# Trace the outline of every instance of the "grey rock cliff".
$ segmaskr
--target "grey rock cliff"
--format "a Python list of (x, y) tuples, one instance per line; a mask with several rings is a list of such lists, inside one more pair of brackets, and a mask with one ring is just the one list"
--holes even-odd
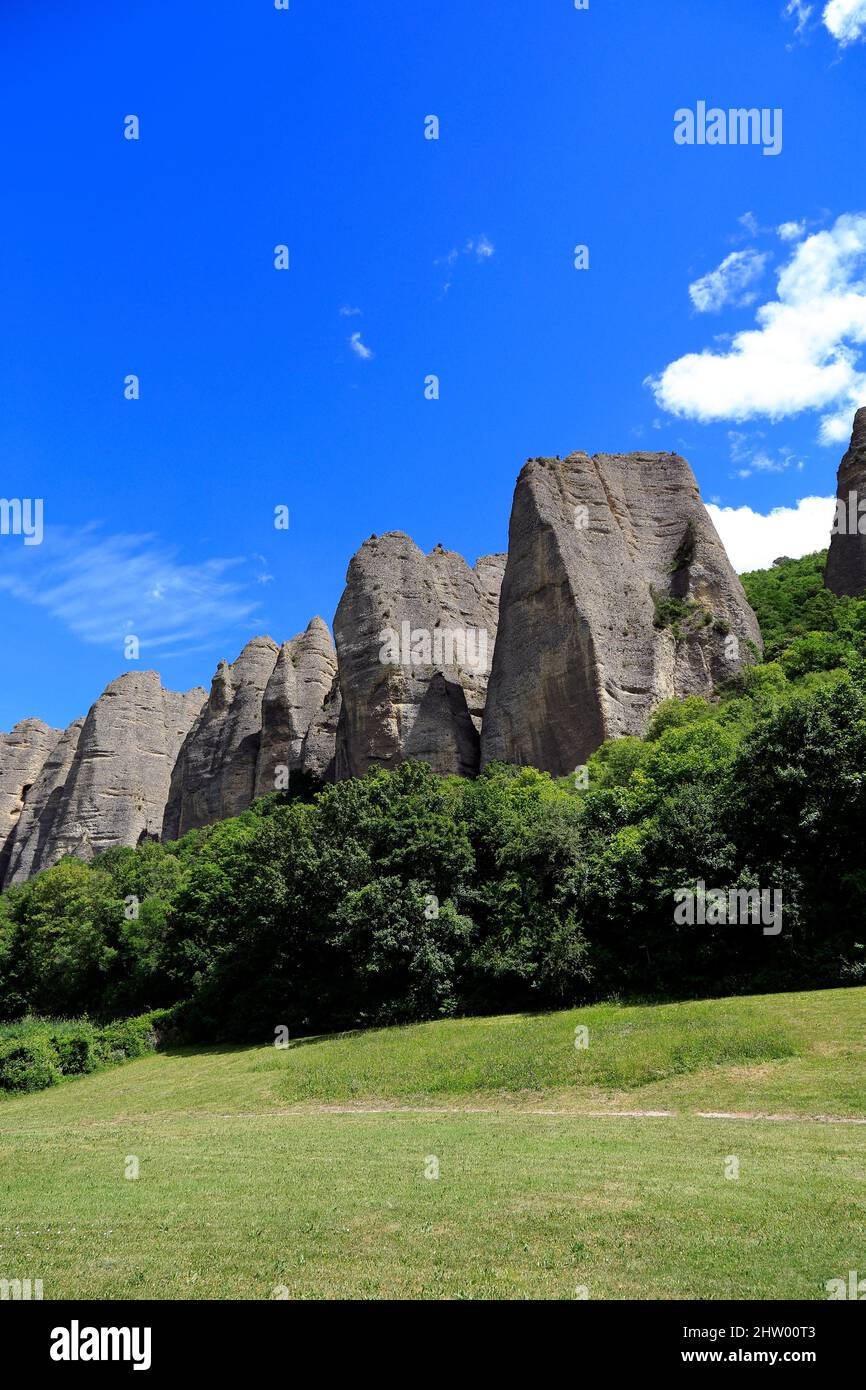
[[(45, 802), (53, 821), (32, 859), (30, 872), (38, 872), (69, 852), (86, 859), (112, 846), (134, 846), (149, 838), (159, 838), (174, 764), (180, 747), (206, 695), (200, 688), (182, 694), (165, 690), (154, 671), (132, 671), (113, 681), (91, 708), (81, 730), (61, 795)], [(62, 760), (68, 751), (57, 749), (57, 757)]]
[(182, 746), (173, 771), (162, 831), (164, 839), (177, 839), (191, 829), (202, 827), (247, 809), (254, 798), (262, 725), (262, 706), (266, 689), (276, 665), (280, 649), (269, 637), (252, 638), (232, 665), (220, 661), (207, 700)]
[(44, 764), (60, 736), (60, 731), (52, 728), (39, 719), (25, 719), (14, 726), (8, 734), (0, 733), (0, 884), (2, 884), (11, 848), (11, 842), (30, 789), (38, 778)]
[(753, 659), (748, 642), (761, 643), (757, 621), (703, 504), (688, 462), (673, 454), (574, 455), (564, 459), (530, 459), (519, 476), (512, 511), (508, 560), (501, 595), (499, 628), (482, 731), (482, 759), (533, 765), (561, 776), (574, 770), (607, 738), (644, 733), (651, 710), (666, 697), (707, 694)]
[[(309, 771), (320, 780), (328, 780), (321, 770), (334, 762), (335, 729), (328, 750), (327, 717), (324, 706), (331, 693), (337, 670), (336, 652), (328, 627), (319, 617), (314, 617), (304, 632), (282, 645), (263, 695), (261, 735), (255, 778), (255, 796), (261, 796), (285, 787), (285, 772)], [(318, 728), (314, 740), (307, 744), (308, 731), (315, 719)], [(332, 700), (327, 713), (333, 713)]]
[(394, 532), (367, 540), (349, 563), (347, 582), (334, 622), (342, 703), (337, 734), (336, 777), (363, 775), (373, 764), (388, 767), (409, 758), (427, 761), (438, 772), (472, 775), (479, 767), (479, 735), (497, 626), (499, 588), (505, 565), (505, 556), (484, 556), (472, 569), (461, 556), (437, 546), (428, 556), (403, 532)]
[(866, 535), (861, 535), (859, 529), (861, 521), (866, 528), (866, 504), (863, 511), (859, 512), (859, 502), (866, 503), (866, 407), (856, 411), (850, 445), (840, 464), (837, 479), (837, 517), (831, 538), (825, 576), (825, 586), (839, 596), (862, 597), (866, 592)]
[[(484, 556), (473, 566), (439, 544), (427, 555), (402, 531), (368, 539), (352, 559), (334, 624), (335, 644), (321, 618), (280, 648), (267, 636), (251, 640), (232, 665), (220, 661), (210, 691), (166, 692), (154, 672), (129, 672), (111, 684), (86, 716), (62, 733), (28, 719), (0, 738), (0, 883), (20, 882), (70, 852), (85, 858), (113, 845), (135, 845), (147, 837), (171, 839), (240, 812), (299, 772), (325, 782), (418, 758), (443, 774), (471, 775), (492, 758), (536, 766), (558, 775), (574, 771), (606, 738), (644, 733), (652, 710), (668, 696), (707, 695), (751, 660), (760, 640), (759, 627), (702, 502), (689, 464), (673, 454), (577, 455), (529, 461), (517, 479), (507, 555)], [(839, 593), (866, 593), (866, 554), (858, 534), (848, 546), (834, 536), (826, 580)], [(866, 489), (866, 410), (861, 410), (839, 476), (839, 496)]]
[(25, 804), (10, 842), (7, 867), (3, 887), (25, 881), (39, 866), (51, 861), (54, 831), (63, 797), (65, 785), (73, 764), (78, 744), (85, 720), (81, 718), (73, 722), (64, 732), (47, 758), (38, 777), (27, 796)]

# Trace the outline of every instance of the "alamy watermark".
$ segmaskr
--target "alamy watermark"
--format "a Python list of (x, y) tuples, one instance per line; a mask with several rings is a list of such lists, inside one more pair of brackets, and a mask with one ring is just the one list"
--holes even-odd
[(706, 101), (697, 101), (696, 110), (681, 108), (674, 113), (674, 141), (679, 145), (762, 145), (764, 156), (775, 156), (781, 153), (783, 142), (783, 110), (766, 108), (708, 108)]
[(826, 1281), (825, 1288), (827, 1292), (828, 1300), (852, 1300), (861, 1301), (866, 1300), (866, 1279), (859, 1279), (857, 1270), (849, 1270), (847, 1280), (843, 1278), (836, 1278)]
[(764, 936), (778, 936), (782, 930), (782, 891), (756, 888), (707, 889), (703, 880), (699, 880), (694, 888), (683, 888), (675, 890), (674, 922), (679, 925), (762, 925)]
[(11, 1279), (2, 1278), (0, 1282), (0, 1301), (39, 1301), (43, 1299), (43, 1281), (39, 1279)]
[(866, 535), (866, 498), (860, 498), (856, 489), (848, 493), (847, 498), (841, 497), (836, 499), (836, 508), (830, 535)]
[(44, 535), (44, 499), (13, 499), (0, 498), (0, 536), (23, 536), (25, 545), (41, 545)]
[(414, 629), (409, 621), (402, 621), (399, 631), (388, 627), (379, 633), (380, 650), (379, 659), (382, 664), (409, 667), (419, 666), (443, 668), (454, 667), (484, 672), (488, 671), (488, 631), (482, 628), (452, 629), (448, 628)]

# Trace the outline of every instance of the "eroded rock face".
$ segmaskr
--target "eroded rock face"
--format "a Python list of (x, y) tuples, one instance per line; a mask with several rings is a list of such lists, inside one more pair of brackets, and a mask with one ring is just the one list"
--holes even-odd
[(0, 884), (2, 884), (11, 848), (11, 842), (30, 789), (37, 780), (45, 762), (57, 742), (61, 731), (52, 728), (39, 719), (26, 719), (16, 724), (8, 734), (0, 733)]
[(301, 770), (320, 783), (329, 783), (336, 780), (336, 742), (342, 702), (338, 675), (335, 675), (321, 707), (314, 716), (304, 738), (301, 755)]
[(262, 725), (262, 706), (266, 688), (275, 668), (280, 648), (268, 637), (256, 637), (246, 645), (234, 663), (219, 662), (207, 700), (181, 748), (174, 770), (162, 830), (164, 839), (177, 839), (191, 829), (202, 827), (246, 810), (254, 798)]
[(505, 566), (505, 556), (482, 557), (472, 569), (461, 556), (437, 546), (428, 556), (403, 532), (394, 532), (367, 540), (350, 562), (346, 587), (334, 620), (342, 702), (337, 736), (336, 777), (363, 775), (371, 765), (390, 767), (406, 759), (424, 760), (438, 772), (471, 775), (479, 769), (479, 734), (497, 628), (499, 587)]
[(47, 758), (38, 777), (30, 790), (10, 844), (4, 887), (27, 880), (36, 870), (37, 866), (51, 862), (51, 855), (54, 829), (62, 802), (65, 785), (72, 767), (85, 720), (81, 718), (73, 722), (64, 732)]
[[(307, 770), (320, 780), (331, 780), (321, 772), (323, 767), (333, 769), (336, 729), (329, 734), (329, 720), (333, 713), (332, 687), (336, 677), (337, 665), (335, 648), (328, 628), (321, 618), (314, 617), (304, 632), (282, 646), (265, 690), (262, 705), (262, 727), (255, 782), (255, 796), (261, 796), (285, 787), (285, 774)], [(308, 744), (308, 734), (315, 719), (317, 732)]]
[(754, 658), (748, 643), (760, 644), (758, 623), (704, 506), (688, 462), (674, 454), (588, 455), (577, 453), (565, 459), (531, 459), (519, 475), (511, 518), (509, 551), (500, 604), (500, 622), (482, 730), (482, 761), (500, 759), (565, 775), (581, 765), (606, 738), (644, 734), (652, 709), (669, 696), (706, 695)]
[[(862, 597), (866, 592), (866, 535), (861, 535), (859, 529), (861, 521), (866, 528), (866, 407), (856, 411), (850, 445), (840, 464), (837, 477), (837, 512), (830, 543), (825, 579), (825, 586), (839, 596)], [(861, 500), (864, 504), (863, 513), (858, 509)]]
[[(149, 838), (159, 839), (173, 767), (181, 745), (201, 707), (206, 693), (199, 688), (182, 694), (165, 690), (154, 671), (130, 671), (111, 683), (91, 709), (80, 730), (61, 795), (56, 796), (56, 785), (45, 800), (45, 813), (51, 817), (50, 829), (41, 837), (37, 826), (30, 829), (37, 839), (29, 870), (36, 873), (70, 852), (86, 860), (112, 846), (134, 846)], [(69, 748), (56, 750), (60, 764), (68, 756)], [(69, 742), (76, 737), (70, 729)]]

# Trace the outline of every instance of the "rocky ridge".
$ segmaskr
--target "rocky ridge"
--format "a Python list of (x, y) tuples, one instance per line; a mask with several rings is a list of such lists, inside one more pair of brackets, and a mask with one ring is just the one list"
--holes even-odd
[[(0, 880), (6, 888), (57, 861), (65, 852), (88, 858), (108, 847), (177, 836), (245, 810), (256, 797), (291, 786), (297, 776), (319, 784), (412, 759), (428, 761), (437, 772), (471, 776), (492, 759), (531, 764), (560, 776), (582, 764), (605, 738), (644, 733), (652, 710), (669, 696), (708, 694), (756, 656), (760, 640), (757, 623), (700, 497), (687, 461), (674, 454), (576, 455), (528, 461), (517, 480), (507, 554), (484, 556), (473, 566), (439, 544), (426, 554), (402, 531), (370, 537), (351, 560), (332, 635), (320, 617), (287, 643), (255, 636), (232, 663), (219, 662), (209, 691), (167, 692), (153, 671), (131, 671), (112, 683), (87, 714), (62, 731), (28, 719), (0, 738)], [(855, 486), (866, 463), (866, 417), (859, 413), (840, 486)]]

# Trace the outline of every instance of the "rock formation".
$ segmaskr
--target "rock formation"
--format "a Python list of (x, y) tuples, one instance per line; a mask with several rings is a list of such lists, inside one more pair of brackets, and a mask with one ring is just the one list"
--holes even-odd
[[(253, 638), (231, 666), (221, 660), (213, 680), (210, 695), (183, 746), (174, 769), (162, 835), (168, 840), (247, 809), (255, 798), (286, 786), (285, 774), (309, 771), (325, 780), (333, 767), (335, 733), (328, 734), (328, 720), (334, 716), (332, 689), (336, 672), (336, 657), (328, 628), (320, 618), (314, 618), (303, 633), (279, 647), (268, 637)], [(316, 737), (305, 750), (306, 736), (315, 719)]]
[[(31, 824), (26, 842), (20, 844), (21, 853), (29, 855), (29, 872), (38, 872), (69, 852), (86, 859), (110, 847), (120, 845), (133, 846), (148, 838), (159, 838), (173, 768), (180, 747), (206, 695), (200, 688), (181, 694), (165, 690), (154, 671), (132, 671), (113, 681), (91, 708), (80, 732), (60, 795), (57, 786), (40, 786), (39, 796), (44, 799), (43, 813), (50, 822), (50, 827)], [(53, 760), (63, 765), (71, 749), (58, 747)], [(70, 745), (77, 736), (67, 730)], [(19, 864), (18, 878), (25, 873)]]
[[(321, 618), (314, 617), (304, 632), (282, 646), (264, 692), (261, 714), (261, 739), (255, 775), (255, 796), (262, 796), (286, 786), (285, 773), (311, 770), (319, 780), (327, 780), (321, 769), (323, 764), (333, 764), (334, 743), (327, 747), (325, 700), (332, 709), (331, 694), (337, 671), (336, 655), (329, 630)], [(314, 719), (317, 723), (315, 755), (312, 743), (305, 749), (305, 742)], [(310, 759), (317, 765), (312, 769), (307, 765)]]
[(576, 455), (529, 460), (519, 476), (512, 510), (508, 560), (502, 588), (499, 629), (482, 730), (482, 759), (534, 765), (561, 776), (574, 770), (607, 738), (644, 733), (650, 713), (659, 702), (672, 696), (707, 695), (753, 658), (749, 643), (760, 644), (759, 626), (702, 502), (689, 463), (673, 454)]
[(321, 706), (311, 721), (302, 745), (300, 770), (322, 784), (336, 780), (336, 742), (342, 702), (338, 675), (335, 675)]
[(183, 745), (174, 768), (163, 827), (164, 839), (177, 839), (191, 829), (201, 827), (247, 809), (254, 798), (256, 774), (262, 727), (262, 705), (265, 691), (278, 659), (279, 649), (269, 636), (252, 638), (232, 665), (220, 660), (206, 702)]
[[(305, 631), (280, 647), (268, 637), (254, 637), (231, 665), (221, 660), (209, 693), (168, 693), (153, 672), (130, 672), (111, 684), (86, 716), (62, 733), (30, 719), (0, 738), (0, 883), (18, 883), (70, 852), (86, 858), (114, 844), (134, 846), (147, 837), (170, 839), (246, 810), (255, 798), (288, 786), (297, 774), (325, 782), (418, 758), (444, 774), (473, 775), (492, 758), (533, 765), (559, 775), (575, 770), (608, 737), (643, 733), (654, 706), (670, 696), (707, 695), (754, 657), (760, 638), (757, 622), (703, 505), (688, 463), (671, 454), (581, 455), (529, 461), (517, 481), (507, 555), (484, 556), (473, 566), (439, 544), (427, 555), (402, 531), (368, 539), (352, 559), (334, 625), (336, 650), (324, 621), (314, 617)], [(858, 536), (847, 550), (834, 538), (827, 582), (839, 592), (866, 592), (866, 561)], [(839, 471), (839, 497), (866, 482), (866, 410), (858, 412), (852, 445)]]
[(438, 772), (472, 775), (479, 767), (479, 735), (497, 626), (499, 589), (506, 557), (488, 555), (471, 568), (461, 556), (437, 546), (428, 556), (403, 532), (393, 532), (367, 540), (348, 565), (347, 585), (334, 620), (342, 703), (337, 734), (336, 777), (361, 776), (373, 765), (389, 767), (405, 759), (424, 759)]
[(45, 762), (28, 795), (10, 844), (5, 879), (0, 875), (0, 883), (6, 886), (26, 880), (38, 867), (51, 862), (56, 822), (63, 798), (64, 788), (72, 767), (85, 720), (81, 718), (73, 722), (63, 733)]
[(840, 464), (837, 479), (837, 510), (831, 538), (825, 576), (825, 586), (839, 596), (862, 597), (866, 592), (866, 534), (860, 534), (860, 524), (866, 532), (866, 407), (856, 411), (850, 445)]
[(2, 884), (11, 848), (11, 842), (28, 795), (60, 735), (60, 731), (52, 728), (38, 719), (30, 718), (20, 722), (7, 734), (0, 733), (0, 884)]

